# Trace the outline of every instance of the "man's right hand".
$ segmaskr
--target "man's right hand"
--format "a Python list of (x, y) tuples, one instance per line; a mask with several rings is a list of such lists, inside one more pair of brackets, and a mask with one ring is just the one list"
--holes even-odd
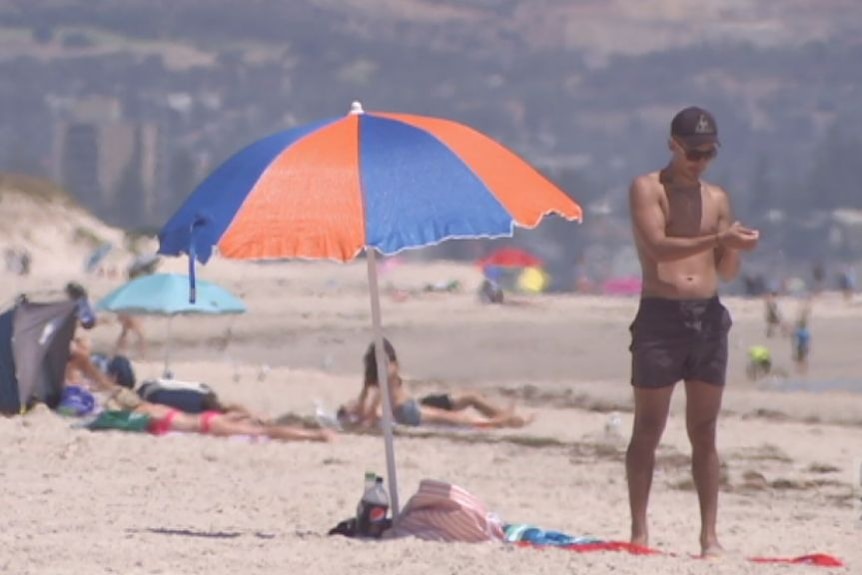
[(740, 222), (736, 221), (729, 227), (718, 234), (718, 242), (720, 246), (732, 249), (744, 251), (749, 251), (753, 249), (757, 246), (759, 239), (759, 231), (743, 226)]

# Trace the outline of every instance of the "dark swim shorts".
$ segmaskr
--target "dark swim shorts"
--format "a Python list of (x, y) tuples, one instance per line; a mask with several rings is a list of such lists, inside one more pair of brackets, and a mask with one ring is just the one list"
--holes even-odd
[(679, 381), (699, 381), (716, 385), (724, 385), (728, 358), (728, 335), (732, 322), (729, 312), (716, 297), (707, 299), (689, 300), (675, 300), (659, 298), (642, 298), (635, 321), (631, 324), (632, 386), (646, 388), (659, 388), (673, 385)]
[(452, 411), (454, 406), (451, 396), (447, 394), (438, 394), (434, 395), (428, 395), (421, 398), (420, 403), (424, 405), (447, 411)]

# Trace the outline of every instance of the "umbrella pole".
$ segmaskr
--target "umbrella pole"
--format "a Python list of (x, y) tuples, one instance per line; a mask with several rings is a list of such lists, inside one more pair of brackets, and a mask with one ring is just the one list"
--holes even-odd
[(390, 501), (393, 520), (397, 517), (400, 511), (399, 505), (394, 451), (392, 408), (388, 377), (387, 359), (383, 347), (383, 338), (376, 263), (376, 253), (374, 249), (369, 247), (366, 251), (368, 279), (371, 303), (371, 309), (373, 332), (378, 378), (381, 390), (383, 415), (382, 419), (387, 469), (389, 484)]
[(170, 379), (173, 379), (170, 373), (170, 361), (171, 339), (171, 331), (173, 315), (169, 315), (168, 318), (168, 322), (165, 337), (165, 351), (164, 368), (162, 377)]

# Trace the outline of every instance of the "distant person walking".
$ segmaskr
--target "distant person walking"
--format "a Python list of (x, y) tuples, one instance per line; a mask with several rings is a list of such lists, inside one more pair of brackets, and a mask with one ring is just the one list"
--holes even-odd
[[(121, 330), (116, 342), (114, 350), (114, 354), (124, 354), (128, 353), (130, 345), (130, 336), (134, 336), (135, 340), (135, 346), (138, 358), (142, 358), (146, 357), (148, 348), (146, 337), (144, 333), (141, 318), (131, 314), (125, 313), (118, 313), (117, 317)], [(151, 258), (148, 262), (155, 262), (150, 265), (140, 265), (138, 258), (127, 270), (128, 281), (131, 281), (139, 277), (153, 273), (159, 260)]]
[(631, 543), (648, 545), (647, 510), (657, 447), (666, 424), (672, 393), (677, 382), (684, 381), (687, 395), (686, 422), (692, 449), (692, 471), (699, 499), (701, 520), (700, 543), (703, 556), (722, 553), (716, 531), (719, 478), (719, 460), (716, 448), (716, 427), (725, 381), (731, 318), (717, 296), (719, 280), (730, 281), (739, 274), (740, 252), (755, 249), (760, 234), (734, 220), (728, 195), (721, 187), (702, 181), (701, 176), (718, 152), (719, 140), (714, 116), (700, 107), (682, 109), (673, 119), (668, 144), (672, 157), (665, 168), (635, 178), (630, 189), (630, 208), (634, 238), (641, 264), (643, 284), (640, 306), (631, 327), (632, 381), (634, 393), (634, 423), (626, 460), (631, 517)]
[(764, 298), (765, 307), (766, 337), (770, 338), (777, 334), (781, 334), (784, 328), (782, 316), (778, 304), (778, 295), (776, 291), (769, 291)]
[(823, 262), (818, 260), (813, 264), (812, 271), (812, 276), (814, 284), (813, 288), (814, 294), (819, 295), (823, 290), (823, 288), (826, 277), (826, 271)]
[(121, 330), (116, 342), (114, 349), (114, 354), (123, 354), (128, 353), (130, 345), (129, 343), (130, 335), (134, 335), (135, 339), (135, 347), (138, 358), (145, 358), (147, 354), (147, 344), (140, 318), (130, 314), (124, 313), (118, 313), (117, 317)]
[(802, 302), (795, 325), (793, 330), (792, 339), (793, 344), (792, 353), (793, 360), (796, 366), (797, 373), (804, 376), (808, 371), (808, 361), (811, 345), (811, 336), (809, 324), (812, 307), (812, 300), (809, 298)]
[(856, 276), (854, 268), (849, 265), (845, 265), (839, 274), (838, 281), (839, 288), (847, 302), (852, 301), (856, 288)]

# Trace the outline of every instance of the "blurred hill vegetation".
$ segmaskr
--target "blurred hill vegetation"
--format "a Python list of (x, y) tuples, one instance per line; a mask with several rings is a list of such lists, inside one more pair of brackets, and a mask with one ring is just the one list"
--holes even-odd
[[(862, 209), (862, 41), (862, 4), (855, 0), (787, 0), (780, 3), (728, 0), (700, 3), (677, 0), (247, 0), (243, 3), (226, 0), (44, 0), (0, 4), (0, 109), (5, 114), (0, 136), (0, 168), (46, 174), (53, 124), (67, 101), (94, 95), (118, 97), (128, 118), (159, 123), (169, 144), (165, 203), (154, 221), (120, 221), (124, 225), (158, 225), (200, 176), (188, 166), (202, 162), (201, 173), (256, 138), (298, 123), (345, 113), (355, 98), (367, 107), (450, 117), (471, 124), (526, 156), (588, 208), (626, 217), (626, 187), (634, 174), (661, 166), (665, 158), (668, 120), (678, 108), (694, 103), (710, 108), (718, 117), (723, 147), (710, 176), (731, 191), (738, 214), (755, 224), (775, 210), (802, 219), (812, 210)], [(552, 224), (554, 240), (563, 246), (574, 240), (568, 227)], [(105, 217), (129, 218), (116, 206)]]

